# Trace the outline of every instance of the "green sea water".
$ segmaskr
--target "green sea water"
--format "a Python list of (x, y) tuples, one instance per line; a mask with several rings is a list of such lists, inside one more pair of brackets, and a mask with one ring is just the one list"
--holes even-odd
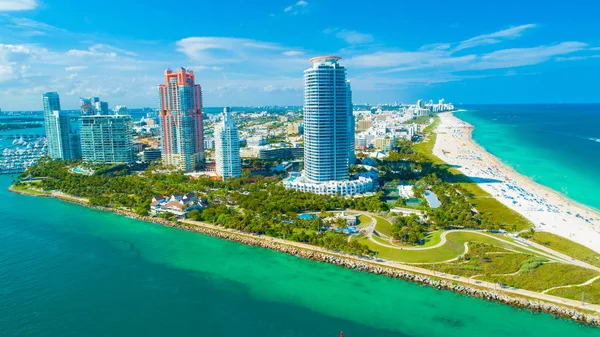
[(550, 105), (482, 105), (460, 107), (469, 110), (465, 112), (457, 112), (456, 116), (474, 126), (473, 139), (488, 151), (520, 173), (543, 185), (551, 188), (578, 202), (600, 210), (600, 136), (600, 104), (552, 104)]
[(384, 277), (292, 257), (284, 254), (135, 220), (52, 199), (17, 195), (5, 191), (12, 178), (0, 176), (0, 336), (78, 336), (261, 336), (337, 336), (342, 329), (346, 337), (365, 336), (503, 336), (600, 336), (600, 330), (542, 314), (538, 314)]

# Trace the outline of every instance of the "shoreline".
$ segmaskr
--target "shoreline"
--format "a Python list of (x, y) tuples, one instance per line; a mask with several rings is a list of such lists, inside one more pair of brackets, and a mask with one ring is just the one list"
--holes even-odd
[(583, 305), (576, 301), (561, 298), (520, 289), (503, 289), (499, 291), (495, 290), (496, 286), (484, 281), (479, 282), (475, 287), (468, 279), (448, 274), (443, 274), (413, 266), (389, 261), (373, 260), (366, 258), (327, 250), (321, 247), (260, 235), (251, 234), (191, 220), (174, 221), (146, 216), (139, 216), (131, 211), (88, 205), (83, 198), (79, 198), (59, 193), (38, 192), (17, 190), (10, 186), (8, 191), (22, 195), (52, 198), (74, 203), (95, 210), (106, 211), (138, 220), (206, 235), (226, 240), (276, 251), (297, 257), (331, 264), (354, 270), (376, 274), (411, 282), (441, 290), (447, 290), (455, 293), (511, 306), (515, 308), (528, 310), (532, 312), (542, 312), (550, 314), (556, 318), (562, 318), (593, 326), (600, 326), (600, 317), (578, 310), (592, 311), (600, 314), (600, 306), (591, 304)]
[(523, 179), (527, 180), (532, 184), (536, 184), (538, 188), (546, 190), (548, 194), (553, 194), (557, 197), (563, 199), (567, 203), (585, 210), (592, 213), (597, 213), (598, 216), (600, 216), (600, 209), (596, 209), (595, 207), (587, 205), (575, 200), (548, 186), (542, 184), (534, 180), (533, 178), (519, 172), (512, 166), (510, 164), (506, 163), (500, 158), (487, 150), (481, 145), (472, 137), (472, 133), (475, 128), (473, 125), (457, 117), (454, 113), (459, 112), (468, 112), (468, 110), (457, 110), (450, 113), (455, 117), (465, 123), (469, 125), (473, 128), (469, 135), (471, 142), (483, 152), (487, 153), (500, 165), (504, 166), (514, 174), (519, 176)]
[(440, 123), (435, 131), (437, 135), (434, 147), (433, 154), (450, 165), (458, 165), (457, 169), (469, 177), (483, 180), (476, 183), (493, 197), (505, 205), (523, 216), (534, 225), (535, 230), (553, 233), (583, 245), (595, 251), (600, 253), (600, 212), (588, 206), (579, 203), (546, 186), (545, 186), (518, 172), (512, 167), (487, 151), (471, 137), (474, 126), (462, 120), (451, 112), (440, 114)]

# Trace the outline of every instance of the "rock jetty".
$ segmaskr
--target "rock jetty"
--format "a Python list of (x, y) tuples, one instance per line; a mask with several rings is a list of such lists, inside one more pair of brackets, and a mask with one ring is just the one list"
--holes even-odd
[[(95, 209), (111, 212), (125, 216), (166, 226), (199, 233), (244, 244), (273, 250), (298, 257), (332, 264), (346, 268), (396, 278), (441, 290), (446, 290), (472, 297), (483, 299), (488, 301), (506, 304), (516, 308), (552, 314), (556, 318), (570, 319), (580, 323), (595, 326), (600, 326), (600, 318), (595, 316), (580, 312), (574, 309), (532, 300), (516, 297), (468, 286), (445, 280), (440, 280), (394, 268), (386, 267), (369, 262), (368, 258), (360, 257), (344, 257), (287, 245), (274, 241), (270, 237), (249, 234), (227, 229), (215, 229), (210, 226), (194, 225), (180, 222), (176, 222), (156, 217), (140, 216), (126, 210), (92, 206), (80, 200), (57, 196), (45, 195), (49, 197), (54, 197)], [(26, 194), (30, 193), (9, 189), (14, 192)]]

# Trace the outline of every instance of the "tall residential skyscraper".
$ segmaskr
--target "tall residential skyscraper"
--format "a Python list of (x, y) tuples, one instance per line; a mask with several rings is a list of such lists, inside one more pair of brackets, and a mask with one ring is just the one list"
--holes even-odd
[(354, 156), (354, 119), (352, 113), (352, 105), (350, 84), (346, 80), (346, 69), (339, 64), (340, 57), (334, 56), (324, 56), (311, 58), (312, 67), (304, 71), (304, 174), (300, 177), (292, 177), (284, 182), (284, 187), (322, 194), (329, 194), (352, 195), (369, 191), (372, 187), (372, 180), (367, 178), (349, 179), (349, 166)]
[(57, 159), (72, 160), (77, 158), (77, 151), (72, 141), (72, 130), (70, 120), (68, 115), (61, 111), (59, 94), (55, 92), (47, 92), (42, 95), (44, 114), (44, 118), (49, 154), (53, 159)]
[(169, 69), (165, 71), (165, 83), (159, 85), (159, 98), (162, 142), (162, 156), (164, 164), (185, 171), (194, 170), (198, 164), (202, 163), (204, 159), (201, 87), (195, 81), (194, 72), (181, 68), (175, 73)]
[(353, 165), (356, 161), (355, 152), (355, 118), (353, 113), (352, 94), (351, 86), (350, 81), (346, 81), (346, 87), (347, 91), (346, 95), (347, 101), (347, 109), (349, 114), (348, 121), (349, 135), (348, 142), (349, 140), (348, 147), (348, 155), (349, 165)]
[(240, 146), (238, 129), (231, 114), (230, 108), (224, 108), (223, 117), (222, 121), (217, 126), (215, 130), (215, 150), (216, 168), (218, 175), (225, 179), (232, 177), (241, 177), (241, 169)]
[(95, 163), (107, 163), (114, 164), (121, 163), (128, 164), (134, 162), (133, 143), (133, 126), (131, 117), (128, 115), (105, 115), (98, 114), (81, 116), (81, 148), (83, 160)]
[(83, 160), (96, 163), (108, 163), (112, 164), (123, 163), (128, 164), (134, 162), (133, 143), (133, 123), (126, 107), (122, 106), (112, 114), (107, 110), (108, 103), (100, 101), (98, 97), (92, 97), (90, 98), (81, 98), (81, 107), (82, 115), (80, 118), (80, 134), (81, 152)]
[(348, 162), (349, 134), (348, 90), (346, 82), (346, 69), (337, 62), (342, 58), (333, 56), (324, 56), (311, 59), (313, 66), (304, 71), (304, 131), (305, 151), (304, 160), (305, 176), (308, 181), (317, 183), (335, 180), (343, 180), (348, 179), (349, 160)]

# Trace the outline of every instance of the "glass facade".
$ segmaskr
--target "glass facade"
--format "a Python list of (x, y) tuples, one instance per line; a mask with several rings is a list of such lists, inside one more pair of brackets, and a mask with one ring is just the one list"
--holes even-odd
[(78, 158), (78, 144), (74, 140), (77, 138), (71, 125), (69, 115), (61, 111), (59, 94), (55, 92), (47, 92), (42, 95), (46, 136), (48, 144), (48, 153), (51, 158), (56, 159), (72, 160)]
[(195, 82), (194, 72), (182, 68), (175, 72), (169, 70), (165, 71), (165, 83), (158, 86), (160, 112), (161, 130), (162, 158), (166, 166), (185, 171), (193, 171), (204, 159), (201, 89)]
[(316, 183), (337, 180), (347, 180), (349, 176), (349, 154), (351, 125), (349, 118), (351, 111), (349, 111), (350, 91), (346, 81), (346, 69), (338, 64), (339, 57), (321, 57), (312, 59), (313, 67), (304, 71), (304, 174), (308, 182)]
[(83, 160), (98, 163), (124, 163), (128, 164), (134, 162), (133, 144), (132, 140), (133, 128), (131, 117), (127, 115), (90, 115), (81, 117), (81, 149)]
[(218, 174), (224, 179), (241, 176), (241, 167), (240, 146), (238, 129), (234, 121), (229, 108), (225, 108), (224, 110), (222, 122), (218, 125), (215, 131), (215, 149), (216, 169)]

